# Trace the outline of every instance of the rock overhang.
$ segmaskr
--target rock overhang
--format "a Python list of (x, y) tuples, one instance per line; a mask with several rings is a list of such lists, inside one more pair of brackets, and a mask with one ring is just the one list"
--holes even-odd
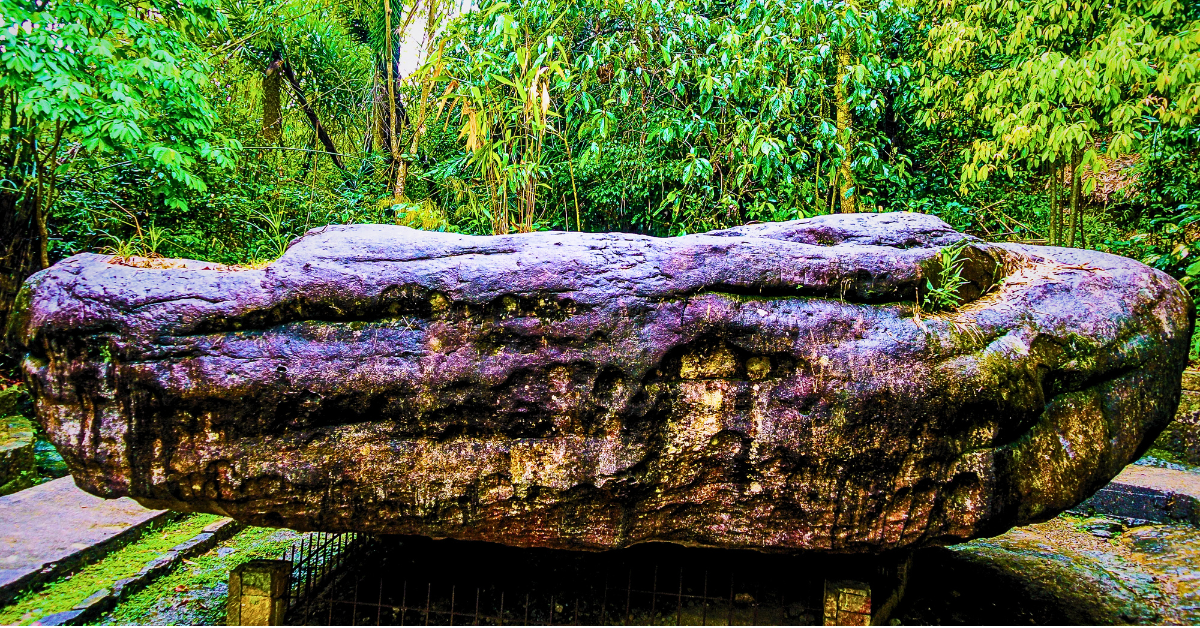
[[(29, 349), (25, 366), (43, 423), (84, 487), (101, 495), (132, 495), (149, 506), (224, 513), (252, 523), (315, 529), (413, 533), (525, 545), (599, 549), (655, 540), (757, 549), (870, 552), (969, 539), (1048, 517), (1088, 497), (1145, 448), (1174, 412), (1192, 324), (1189, 296), (1166, 275), (1130, 260), (1096, 252), (983, 243), (920, 213), (829, 216), (666, 239), (626, 234), (546, 233), (483, 237), (421, 232), (394, 226), (326, 227), (296, 240), (282, 258), (260, 269), (232, 270), (183, 261), (174, 268), (138, 268), (93, 255), (76, 256), (31, 278), (13, 329)], [(942, 248), (955, 245), (964, 251), (963, 305), (949, 313), (920, 312), (913, 304), (939, 268)]]

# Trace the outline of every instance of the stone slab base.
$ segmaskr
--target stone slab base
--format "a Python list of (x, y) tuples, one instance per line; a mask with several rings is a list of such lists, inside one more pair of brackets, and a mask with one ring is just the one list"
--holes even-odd
[(1137, 465), (1129, 465), (1109, 484), (1071, 511), (1088, 514), (1095, 513), (1156, 522), (1185, 522), (1200, 526), (1200, 474), (1186, 471)]
[(110, 552), (137, 537), (145, 526), (170, 515), (169, 511), (145, 509), (130, 498), (107, 500), (88, 494), (76, 487), (73, 478), (68, 476), (8, 495), (0, 497), (0, 603), (6, 602), (25, 590), (58, 578)]

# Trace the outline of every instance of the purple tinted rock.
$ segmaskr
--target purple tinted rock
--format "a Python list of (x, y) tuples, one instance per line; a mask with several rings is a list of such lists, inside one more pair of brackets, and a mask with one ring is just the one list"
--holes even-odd
[[(964, 540), (1050, 517), (1090, 496), (1146, 448), (1175, 412), (1193, 319), (1191, 298), (1171, 277), (1131, 260), (1097, 252), (979, 242), (928, 215), (900, 213), (827, 216), (667, 239), (624, 234), (540, 233), (479, 238), (377, 225), (325, 227), (298, 239), (282, 258), (258, 270), (230, 270), (193, 262), (138, 269), (99, 255), (77, 255), (29, 279), (12, 329), (28, 348), (25, 368), (42, 422), (82, 487), (104, 496), (130, 495), (149, 507), (223, 514), (251, 524), (314, 530), (417, 534), (530, 546), (601, 549), (654, 540), (719, 547), (866, 552)], [(965, 239), (962, 306), (945, 313), (918, 312), (914, 305), (940, 270), (942, 248)]]

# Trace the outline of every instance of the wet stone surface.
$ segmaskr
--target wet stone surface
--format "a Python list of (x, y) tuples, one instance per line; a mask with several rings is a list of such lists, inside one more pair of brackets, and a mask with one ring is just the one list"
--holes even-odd
[(1086, 518), (1063, 516), (1048, 522), (1021, 527), (995, 538), (950, 547), (923, 549), (915, 557), (908, 594), (895, 616), (902, 624), (1149, 624), (1194, 625), (1200, 621), (1200, 530), (1190, 525), (1130, 525), (1124, 521), (1102, 517)]

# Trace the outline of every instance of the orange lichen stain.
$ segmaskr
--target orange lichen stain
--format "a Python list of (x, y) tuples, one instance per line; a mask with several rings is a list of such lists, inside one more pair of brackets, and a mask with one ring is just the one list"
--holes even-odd
[(769, 374), (771, 367), (770, 359), (762, 356), (756, 356), (747, 360), (746, 365), (746, 369), (749, 379), (755, 381), (762, 380)]
[(683, 356), (681, 362), (680, 377), (684, 379), (706, 379), (731, 377), (736, 375), (738, 363), (737, 357), (725, 345), (709, 351), (698, 351), (689, 353)]
[(252, 265), (229, 265), (218, 263), (176, 258), (129, 256), (114, 255), (107, 260), (108, 264), (144, 269), (171, 269), (204, 270), (230, 272), (258, 269), (266, 266), (270, 261), (266, 261)]

